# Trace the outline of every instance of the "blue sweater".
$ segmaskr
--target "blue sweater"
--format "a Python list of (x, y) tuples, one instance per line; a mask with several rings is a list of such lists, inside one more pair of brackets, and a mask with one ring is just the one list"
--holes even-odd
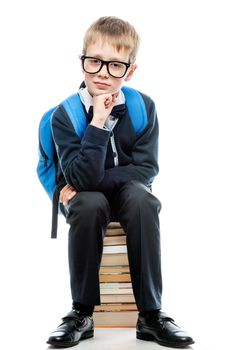
[[(65, 184), (69, 184), (74, 187), (77, 191), (98, 191), (106, 193), (111, 193), (117, 190), (126, 183), (132, 180), (138, 181), (150, 187), (158, 171), (158, 125), (157, 116), (154, 103), (147, 95), (141, 93), (145, 103), (148, 119), (147, 127), (137, 136), (133, 126), (126, 105), (120, 116), (118, 116), (113, 130), (100, 129), (92, 125), (88, 125), (82, 140), (79, 137), (75, 131), (72, 124), (63, 107), (59, 106), (55, 112), (52, 121), (52, 128), (54, 140), (55, 141), (59, 160), (59, 188), (62, 188)], [(85, 110), (89, 124), (91, 118)]]

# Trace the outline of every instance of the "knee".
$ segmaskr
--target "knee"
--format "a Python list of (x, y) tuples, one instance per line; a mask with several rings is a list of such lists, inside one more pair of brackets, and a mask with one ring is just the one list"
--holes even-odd
[(108, 202), (106, 198), (102, 193), (98, 192), (80, 192), (76, 194), (76, 195), (67, 206), (67, 209), (69, 216), (73, 215), (84, 216), (87, 218), (89, 217), (93, 217), (98, 214), (102, 214), (102, 212), (105, 216), (109, 211), (109, 206)]
[(125, 187), (125, 197), (127, 201), (127, 203), (133, 208), (145, 207), (144, 208), (150, 207), (157, 211), (159, 213), (161, 209), (161, 203), (157, 197), (153, 194), (150, 188), (143, 184), (139, 182), (135, 181), (130, 181)]

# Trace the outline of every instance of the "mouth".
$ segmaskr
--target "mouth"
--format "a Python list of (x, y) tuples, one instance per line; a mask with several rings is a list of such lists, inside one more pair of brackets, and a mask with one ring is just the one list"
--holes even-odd
[(102, 82), (94, 82), (94, 84), (97, 88), (101, 89), (105, 89), (110, 87), (110, 85)]

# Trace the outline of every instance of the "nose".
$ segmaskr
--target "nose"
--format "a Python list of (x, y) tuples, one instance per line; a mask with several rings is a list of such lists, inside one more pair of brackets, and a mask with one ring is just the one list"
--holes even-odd
[(101, 69), (98, 73), (98, 75), (102, 76), (109, 77), (109, 75), (107, 67), (107, 63), (103, 63), (103, 65)]

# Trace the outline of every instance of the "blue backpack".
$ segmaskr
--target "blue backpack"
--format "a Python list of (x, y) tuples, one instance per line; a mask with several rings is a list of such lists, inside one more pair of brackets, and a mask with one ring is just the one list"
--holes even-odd
[[(58, 158), (52, 134), (51, 125), (52, 116), (57, 107), (56, 106), (45, 113), (41, 119), (39, 126), (39, 159), (37, 167), (37, 174), (42, 185), (52, 201), (53, 205), (51, 238), (56, 238), (57, 234), (57, 220), (59, 197), (59, 192), (57, 189), (57, 178)], [(122, 90), (125, 96), (125, 102), (134, 128), (137, 134), (138, 134), (145, 129), (148, 120), (145, 105), (141, 94), (135, 89), (127, 87), (122, 87)], [(74, 128), (80, 139), (83, 137), (87, 126), (87, 120), (79, 94), (77, 93), (72, 95), (61, 103), (64, 108), (72, 123)]]

